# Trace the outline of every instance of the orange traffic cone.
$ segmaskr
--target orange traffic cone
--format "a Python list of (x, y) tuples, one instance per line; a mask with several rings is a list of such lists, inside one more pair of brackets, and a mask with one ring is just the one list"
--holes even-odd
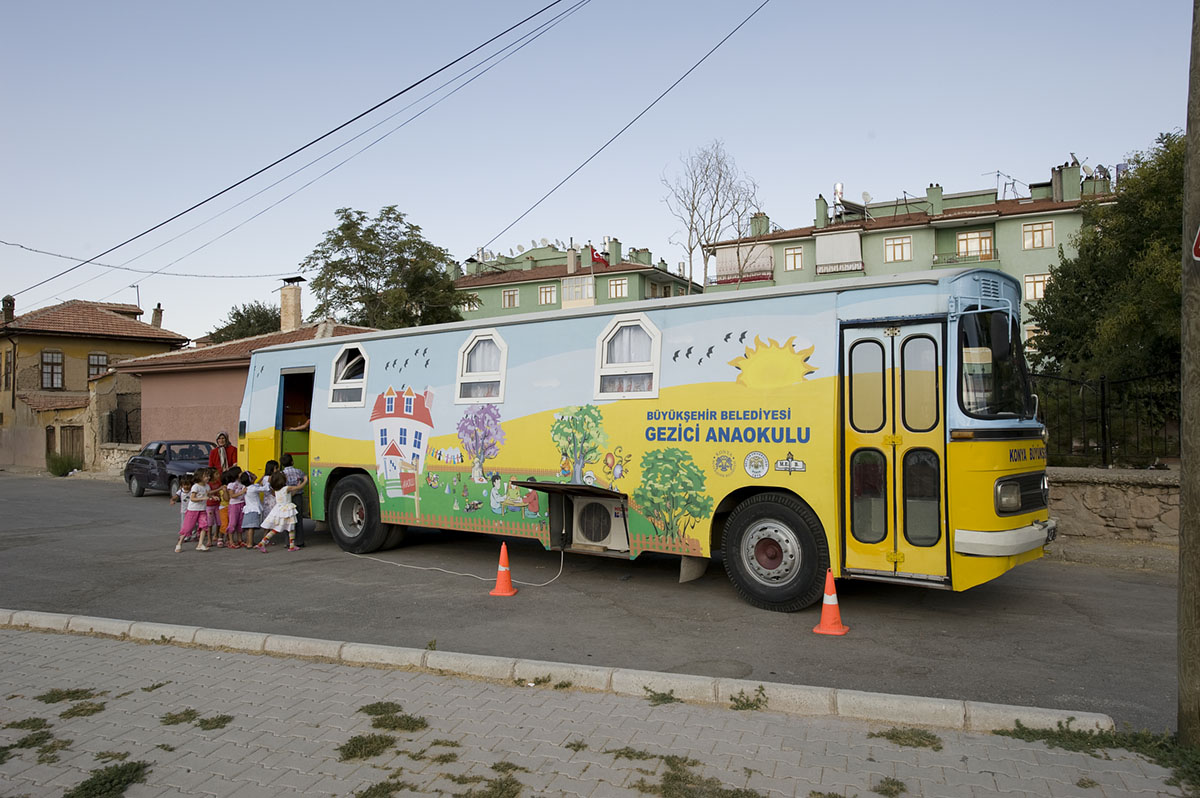
[(848, 632), (848, 628), (842, 624), (834, 583), (834, 578), (831, 570), (827, 570), (821, 618), (819, 624), (813, 629), (813, 633), (832, 635), (843, 635)]
[(490, 593), (490, 595), (497, 596), (513, 596), (518, 592), (512, 583), (506, 544), (502, 542), (499, 560), (497, 579), (495, 587)]

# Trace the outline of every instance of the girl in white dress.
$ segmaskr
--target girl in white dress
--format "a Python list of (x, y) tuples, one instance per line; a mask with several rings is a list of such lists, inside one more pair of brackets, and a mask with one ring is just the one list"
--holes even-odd
[(288, 551), (298, 551), (299, 547), (295, 546), (295, 527), (297, 516), (297, 509), (292, 500), (292, 494), (304, 489), (302, 485), (288, 486), (286, 476), (283, 471), (278, 470), (270, 475), (270, 488), (274, 493), (275, 505), (262, 522), (262, 528), (269, 530), (266, 535), (256, 547), (260, 552), (267, 553), (267, 546), (276, 533), (287, 532), (289, 540)]

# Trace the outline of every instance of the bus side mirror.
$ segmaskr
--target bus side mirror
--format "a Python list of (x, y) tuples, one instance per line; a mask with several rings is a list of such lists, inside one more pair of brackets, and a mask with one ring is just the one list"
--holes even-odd
[(1004, 361), (1011, 355), (1011, 327), (1009, 321), (1008, 314), (997, 311), (990, 314), (990, 341), (994, 361)]

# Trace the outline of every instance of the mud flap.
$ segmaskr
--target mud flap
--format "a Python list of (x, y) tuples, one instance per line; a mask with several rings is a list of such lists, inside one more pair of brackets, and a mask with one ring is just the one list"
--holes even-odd
[(704, 574), (710, 561), (709, 558), (683, 555), (680, 559), (680, 570), (679, 583), (683, 583), (695, 580), (701, 578)]

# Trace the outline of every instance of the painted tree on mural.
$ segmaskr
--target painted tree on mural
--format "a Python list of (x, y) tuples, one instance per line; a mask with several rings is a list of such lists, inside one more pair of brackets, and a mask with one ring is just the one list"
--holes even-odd
[(706, 477), (687, 451), (677, 448), (665, 448), (646, 452), (641, 461), (641, 481), (633, 496), (635, 502), (660, 535), (665, 534), (673, 538), (681, 538), (702, 519), (711, 516), (714, 500), (705, 493)]
[(587, 464), (600, 462), (602, 451), (607, 444), (607, 437), (603, 429), (603, 419), (599, 408), (593, 405), (568, 407), (556, 415), (550, 431), (552, 440), (558, 449), (567, 458), (571, 465), (571, 483), (584, 484), (584, 475), (583, 468)]
[(458, 423), (456, 430), (464, 452), (472, 461), (471, 477), (474, 482), (481, 483), (485, 482), (483, 467), (487, 459), (496, 457), (499, 453), (499, 448), (505, 441), (505, 434), (500, 422), (500, 412), (498, 406), (493, 404), (483, 404), (467, 410)]

